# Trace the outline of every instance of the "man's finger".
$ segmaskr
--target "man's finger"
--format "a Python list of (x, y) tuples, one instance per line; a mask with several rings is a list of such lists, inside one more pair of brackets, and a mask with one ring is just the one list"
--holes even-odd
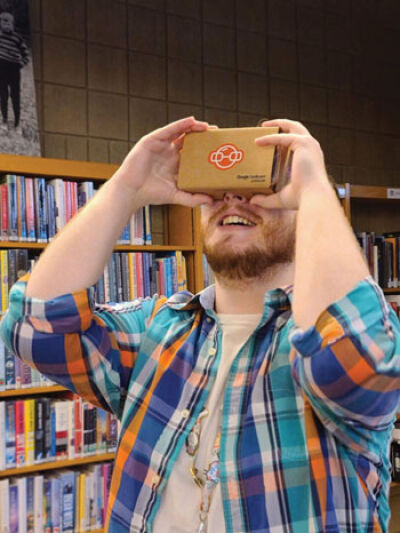
[(259, 137), (255, 139), (256, 144), (260, 146), (269, 145), (279, 145), (288, 147), (297, 141), (302, 141), (303, 137), (297, 134), (273, 134), (271, 135), (267, 135)]
[(303, 135), (309, 134), (309, 132), (305, 126), (301, 123), (297, 121), (293, 121), (286, 119), (273, 119), (262, 122), (261, 126), (265, 127), (276, 126), (280, 128), (283, 132), (292, 133)]
[(192, 131), (205, 131), (208, 127), (208, 123), (203, 121), (199, 121), (192, 117), (187, 117), (174, 122), (173, 122), (155, 131), (154, 134), (159, 140), (168, 141), (173, 141), (184, 133)]
[(282, 203), (282, 199), (280, 193), (268, 195), (259, 194), (252, 196), (249, 202), (252, 205), (256, 205), (268, 209), (284, 209), (287, 207)]
[(206, 194), (196, 193), (194, 194), (179, 190), (175, 194), (173, 201), (174, 204), (184, 205), (190, 207), (195, 207), (199, 206), (203, 204), (212, 204), (213, 202), (212, 197)]

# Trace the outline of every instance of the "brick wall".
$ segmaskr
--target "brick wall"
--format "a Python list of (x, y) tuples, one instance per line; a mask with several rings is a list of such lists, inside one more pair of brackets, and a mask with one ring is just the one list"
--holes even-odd
[(400, 56), (397, 52), (400, 34), (400, 2), (392, 0), (193, 0), (30, 0), (35, 73), (43, 156), (119, 163), (129, 147), (145, 133), (169, 121), (191, 114), (223, 126), (255, 125), (260, 117), (288, 117), (302, 120), (322, 144), (330, 171), (337, 181), (400, 185)]

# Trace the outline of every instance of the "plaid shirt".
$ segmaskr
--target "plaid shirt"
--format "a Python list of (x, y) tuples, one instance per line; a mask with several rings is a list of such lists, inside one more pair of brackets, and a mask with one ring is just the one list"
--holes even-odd
[[(399, 351), (400, 325), (376, 284), (369, 277), (321, 314), (315, 326), (305, 331), (295, 328), (290, 310), (291, 290), (287, 288), (270, 291), (265, 295), (264, 313), (259, 325), (237, 354), (226, 383), (221, 427), (220, 472), (226, 531), (231, 533), (248, 532), (369, 532), (386, 531), (389, 518), (388, 493), (390, 482), (388, 451), (392, 426), (399, 403), (400, 361)], [(10, 349), (41, 372), (95, 404), (116, 413), (121, 420), (121, 434), (109, 497), (108, 528), (109, 533), (149, 532), (172, 468), (198, 415), (205, 405), (218, 369), (222, 332), (214, 309), (214, 288), (210, 287), (194, 297), (187, 293), (179, 293), (169, 299), (157, 297), (109, 306), (95, 306), (93, 288), (47, 301), (25, 298), (26, 277), (13, 286), (10, 296), (10, 308), (1, 325), (1, 334)]]

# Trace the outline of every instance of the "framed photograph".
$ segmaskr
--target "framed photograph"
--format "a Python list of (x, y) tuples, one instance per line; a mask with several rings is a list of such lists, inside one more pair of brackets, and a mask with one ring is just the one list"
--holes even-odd
[(0, 152), (27, 155), (40, 156), (40, 144), (38, 127), (31, 47), (28, 0), (0, 0), (0, 108), (1, 112), (0, 121)]

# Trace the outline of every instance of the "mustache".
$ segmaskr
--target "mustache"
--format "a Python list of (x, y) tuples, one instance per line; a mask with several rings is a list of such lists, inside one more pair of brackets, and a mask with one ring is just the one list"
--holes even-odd
[[(235, 212), (239, 215), (243, 216), (243, 217), (248, 219), (257, 224), (261, 224), (263, 221), (262, 217), (261, 217), (245, 207), (238, 205), (235, 208)], [(219, 218), (223, 216), (226, 212), (232, 208), (233, 206), (223, 205), (211, 216), (209, 220), (209, 224), (213, 224), (217, 222)]]

